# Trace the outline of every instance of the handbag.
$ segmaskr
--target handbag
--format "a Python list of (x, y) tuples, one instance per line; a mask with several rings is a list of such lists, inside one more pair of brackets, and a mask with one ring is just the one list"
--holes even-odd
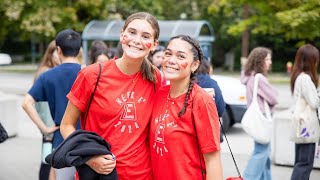
[(8, 138), (8, 136), (7, 132), (4, 128), (0, 122), (0, 143), (1, 143), (7, 140)]
[(310, 143), (314, 143), (318, 142), (320, 135), (320, 131), (319, 120), (317, 114), (311, 107), (301, 96), (301, 91), (302, 87), (300, 87), (300, 91), (299, 91), (297, 100), (295, 106), (291, 121), (291, 131), (290, 140), (298, 144)]
[(259, 79), (262, 75), (263, 74), (257, 73), (254, 78), (254, 82), (253, 97), (252, 102), (246, 111), (241, 121), (242, 127), (246, 133), (252, 137), (257, 142), (261, 144), (265, 144), (269, 143), (271, 139), (272, 127), (272, 120), (269, 106), (265, 100), (264, 101), (265, 112), (265, 116), (261, 111), (259, 107), (258, 100), (257, 101), (258, 93), (257, 95)]

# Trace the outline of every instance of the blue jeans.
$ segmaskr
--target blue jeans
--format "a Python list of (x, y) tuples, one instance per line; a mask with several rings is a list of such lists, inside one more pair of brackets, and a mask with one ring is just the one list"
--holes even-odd
[(311, 172), (313, 168), (314, 159), (315, 149), (315, 143), (312, 143), (308, 144), (295, 144), (295, 162), (291, 178), (291, 180), (309, 180), (309, 177)]
[(270, 160), (270, 144), (260, 144), (256, 142), (254, 142), (254, 150), (252, 155), (251, 156), (243, 175), (244, 180), (271, 180), (270, 165), (271, 167)]

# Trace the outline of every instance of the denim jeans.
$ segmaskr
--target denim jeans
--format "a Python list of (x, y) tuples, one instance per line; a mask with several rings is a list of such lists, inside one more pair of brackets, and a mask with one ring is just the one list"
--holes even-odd
[(68, 167), (60, 169), (55, 169), (56, 179), (57, 180), (75, 180), (76, 171), (75, 167)]
[(259, 144), (261, 143), (254, 142), (254, 150), (251, 156), (243, 175), (244, 180), (271, 180), (270, 165), (271, 167), (270, 160), (270, 144)]
[(315, 151), (315, 143), (312, 143), (308, 144), (295, 144), (295, 162), (291, 178), (291, 180), (309, 180), (309, 177), (311, 172), (313, 168), (314, 157)]

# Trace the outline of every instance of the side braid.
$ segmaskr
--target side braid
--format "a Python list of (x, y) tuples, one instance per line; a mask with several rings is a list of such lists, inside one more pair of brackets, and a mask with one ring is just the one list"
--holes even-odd
[(180, 117), (185, 113), (187, 105), (188, 105), (188, 102), (190, 95), (191, 92), (196, 80), (196, 74), (198, 73), (192, 73), (191, 76), (191, 80), (188, 87), (188, 91), (187, 91), (185, 99), (183, 108), (182, 108), (178, 114), (178, 117)]
[[(172, 37), (169, 42), (173, 40), (174, 39), (180, 39), (189, 43), (192, 47), (191, 51), (192, 51), (194, 57), (194, 61), (200, 60), (200, 65), (203, 59), (203, 53), (199, 44), (197, 41), (189, 36), (185, 35), (177, 35), (179, 36)], [(183, 108), (181, 110), (178, 114), (179, 117), (181, 117), (185, 112), (188, 105), (188, 101), (193, 87), (196, 81), (196, 77), (199, 68), (197, 68), (196, 71), (191, 73), (190, 77), (190, 81), (185, 99)]]

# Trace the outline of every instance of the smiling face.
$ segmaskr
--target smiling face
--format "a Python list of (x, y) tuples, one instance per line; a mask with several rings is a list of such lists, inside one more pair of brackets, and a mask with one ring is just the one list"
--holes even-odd
[(194, 61), (194, 56), (192, 52), (192, 45), (187, 42), (183, 40), (179, 39), (173, 39), (168, 45), (164, 55), (164, 58), (162, 62), (162, 67), (165, 78), (172, 81), (184, 79), (186, 78), (190, 78), (190, 73), (196, 71), (199, 65), (199, 60)]
[(144, 59), (144, 57), (148, 55), (151, 50), (154, 50), (158, 43), (155, 39), (155, 32), (152, 27), (150, 23), (148, 21), (141, 19), (136, 19), (132, 21), (131, 21), (125, 29), (121, 32), (120, 41), (122, 44), (123, 51), (125, 56), (132, 59)]

